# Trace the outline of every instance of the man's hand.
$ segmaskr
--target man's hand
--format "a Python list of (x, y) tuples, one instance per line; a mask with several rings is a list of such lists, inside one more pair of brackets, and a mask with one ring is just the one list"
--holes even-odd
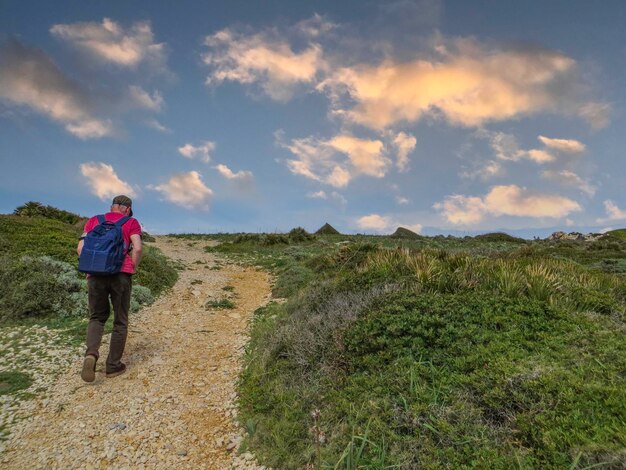
[(132, 245), (132, 250), (130, 253), (132, 261), (136, 270), (141, 260), (142, 252), (142, 245), (141, 236), (138, 234), (134, 234), (130, 237)]
[(84, 243), (83, 237), (84, 238), (87, 234), (88, 233), (83, 233), (80, 238), (77, 247), (77, 253), (79, 257), (81, 253)]

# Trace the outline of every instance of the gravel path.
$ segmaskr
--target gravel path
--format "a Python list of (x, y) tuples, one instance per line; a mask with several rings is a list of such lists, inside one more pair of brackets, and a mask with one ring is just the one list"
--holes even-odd
[[(166, 255), (186, 265), (172, 291), (131, 318), (124, 361), (129, 372), (116, 378), (106, 380), (102, 368), (108, 349), (108, 336), (104, 341), (94, 384), (84, 384), (79, 376), (82, 359), (75, 360), (53, 385), (47, 398), (32, 402), (33, 415), (15, 425), (5, 451), (0, 456), (0, 467), (10, 469), (55, 468), (64, 469), (116, 468), (211, 469), (247, 468), (260, 469), (251, 454), (237, 455), (241, 431), (236, 424), (236, 386), (251, 313), (269, 300), (270, 281), (266, 273), (226, 263), (216, 255), (203, 251), (207, 243), (159, 236), (156, 244)], [(234, 302), (234, 308), (206, 308), (207, 302), (226, 300)]]

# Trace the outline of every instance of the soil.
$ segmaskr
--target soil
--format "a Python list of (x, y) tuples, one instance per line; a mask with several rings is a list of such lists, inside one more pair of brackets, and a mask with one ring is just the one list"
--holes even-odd
[(0, 458), (2, 468), (20, 469), (43, 468), (79, 469), (111, 468), (216, 469), (239, 468), (262, 469), (250, 453), (238, 453), (242, 432), (236, 421), (236, 382), (242, 367), (242, 359), (252, 313), (270, 299), (270, 279), (267, 273), (229, 263), (218, 255), (204, 251), (206, 242), (170, 237), (158, 237), (156, 244), (164, 253), (184, 266), (176, 285), (153, 304), (131, 317), (124, 361), (128, 368), (126, 374), (113, 378), (105, 378), (103, 367), (108, 350), (108, 335), (103, 341), (95, 382), (88, 384), (80, 380), (81, 358), (75, 358), (44, 396), (34, 398), (30, 405), (31, 415), (13, 426), (10, 438)]

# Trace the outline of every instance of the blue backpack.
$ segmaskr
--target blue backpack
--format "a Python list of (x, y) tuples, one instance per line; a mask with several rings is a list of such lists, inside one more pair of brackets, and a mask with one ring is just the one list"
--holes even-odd
[(130, 218), (125, 216), (116, 222), (106, 221), (103, 215), (97, 215), (99, 224), (84, 236), (84, 244), (79, 259), (78, 270), (81, 272), (96, 275), (107, 275), (119, 273), (128, 250), (124, 243), (122, 232), (122, 227)]

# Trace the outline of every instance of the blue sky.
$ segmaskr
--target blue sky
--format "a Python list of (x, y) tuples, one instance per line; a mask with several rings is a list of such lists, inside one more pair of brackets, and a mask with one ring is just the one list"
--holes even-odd
[(0, 15), (0, 212), (7, 213), (31, 199), (86, 215), (104, 211), (116, 193), (132, 195), (136, 217), (149, 232), (285, 231), (299, 225), (314, 231), (326, 222), (347, 233), (389, 233), (401, 225), (426, 234), (504, 230), (530, 237), (558, 229), (587, 231), (626, 227), (626, 168), (625, 149), (626, 3), (619, 1), (559, 1), (545, 2), (400, 0), (385, 2), (362, 1), (158, 2), (1, 1)]

